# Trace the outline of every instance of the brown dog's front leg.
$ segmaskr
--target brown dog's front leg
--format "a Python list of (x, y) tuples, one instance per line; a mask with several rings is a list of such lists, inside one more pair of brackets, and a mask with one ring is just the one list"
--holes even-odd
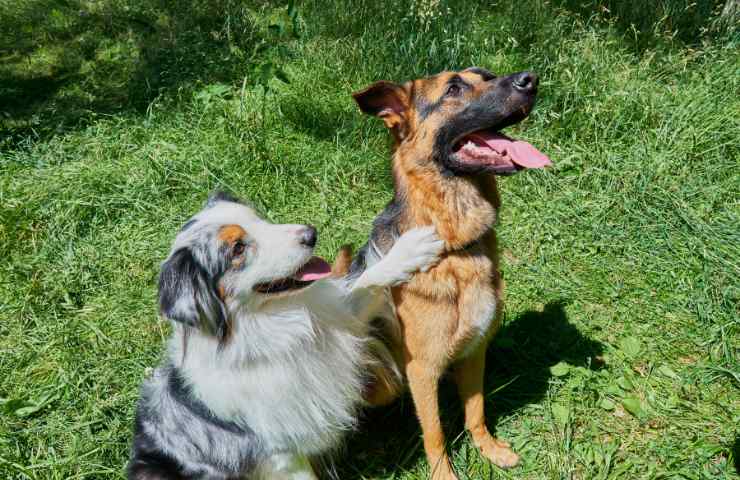
[(406, 372), (410, 389), (422, 430), (425, 451), (432, 473), (431, 480), (458, 480), (451, 467), (446, 451), (444, 435), (440, 420), (438, 398), (438, 384), (439, 374), (433, 369), (418, 360), (413, 360), (407, 364)]
[(483, 386), (486, 349), (484, 344), (475, 353), (459, 362), (455, 370), (455, 378), (460, 396), (464, 406), (465, 424), (473, 439), (474, 444), (480, 449), (481, 453), (494, 464), (502, 468), (509, 468), (517, 465), (519, 458), (510, 447), (509, 443), (498, 440), (490, 434), (487, 428), (485, 419)]

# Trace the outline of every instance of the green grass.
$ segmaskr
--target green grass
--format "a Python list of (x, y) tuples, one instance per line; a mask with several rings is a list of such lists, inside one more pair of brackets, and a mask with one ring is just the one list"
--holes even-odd
[[(721, 2), (523, 0), (498, 4), (442, 1), (431, 18), (421, 15), (430, 1), (392, 3), (308, 1), (290, 12), (279, 4), (248, 5), (228, 0), (208, 3), (127, 0), (104, 2), (0, 1), (0, 452), (0, 479), (123, 478), (138, 384), (159, 358), (169, 328), (157, 319), (155, 296), (157, 270), (177, 229), (214, 188), (226, 188), (257, 203), (273, 221), (310, 222), (320, 227), (319, 253), (330, 258), (342, 242), (363, 243), (373, 217), (391, 197), (387, 135), (376, 120), (361, 117), (348, 94), (379, 78), (402, 80), (448, 68), (482, 65), (500, 73), (532, 68), (542, 75), (540, 103), (531, 118), (511, 130), (552, 156), (555, 168), (502, 179), (503, 215), (500, 226), (507, 291), (506, 325), (488, 352), (489, 423), (522, 454), (522, 466), (505, 472), (484, 463), (462, 431), (460, 408), (449, 385), (442, 389), (451, 455), (461, 479), (492, 478), (603, 479), (697, 479), (738, 478), (740, 409), (740, 282), (740, 49), (736, 29), (716, 17)], [(418, 429), (408, 398), (390, 408), (372, 412), (336, 460), (339, 478), (420, 479), (427, 475)]]

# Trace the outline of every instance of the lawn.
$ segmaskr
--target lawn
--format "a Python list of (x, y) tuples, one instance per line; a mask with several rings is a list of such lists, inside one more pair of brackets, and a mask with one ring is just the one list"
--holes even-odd
[[(555, 168), (524, 173), (501, 180), (503, 207), (500, 232), (507, 297), (504, 328), (489, 349), (487, 382), (489, 422), (522, 456), (521, 466), (506, 472), (483, 462), (462, 430), (460, 406), (446, 381), (442, 391), (451, 458), (461, 479), (737, 479), (740, 456), (740, 46), (736, 22), (718, 15), (723, 1), (655, 0), (530, 0), (487, 2), (424, 0), (381, 2), (310, 0), (289, 5), (277, 2), (129, 0), (0, 1), (0, 479), (123, 478), (138, 385), (161, 355), (169, 327), (156, 316), (156, 277), (176, 230), (217, 187), (254, 201), (272, 221), (312, 223), (319, 228), (319, 253), (331, 259), (341, 243), (363, 243), (374, 216), (392, 196), (388, 136), (378, 121), (360, 115), (349, 94), (378, 79), (404, 80), (446, 69), (479, 65), (501, 73), (530, 69), (541, 74), (540, 102), (530, 118), (509, 130), (551, 156)], [(369, 412), (333, 463), (337, 478), (424, 479), (429, 474), (409, 398), (387, 408)]]

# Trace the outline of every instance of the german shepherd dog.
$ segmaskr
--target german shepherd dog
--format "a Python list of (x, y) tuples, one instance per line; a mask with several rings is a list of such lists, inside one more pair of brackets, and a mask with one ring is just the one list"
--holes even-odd
[[(440, 262), (428, 271), (415, 274), (409, 282), (391, 289), (399, 323), (395, 327), (386, 325), (384, 339), (390, 346), (410, 388), (423, 433), (424, 446), (434, 480), (456, 479), (445, 450), (445, 442), (439, 416), (438, 383), (442, 375), (451, 368), (464, 406), (465, 424), (480, 452), (498, 467), (514, 467), (520, 460), (507, 442), (494, 438), (487, 429), (484, 413), (484, 369), (487, 344), (499, 328), (501, 320), (503, 281), (499, 272), (496, 239), (493, 229), (500, 203), (496, 182), (496, 175), (508, 175), (527, 168), (541, 168), (551, 164), (549, 159), (528, 143), (514, 140), (500, 133), (501, 129), (527, 118), (535, 103), (539, 77), (526, 71), (499, 77), (482, 68), (473, 67), (457, 72), (446, 72), (401, 84), (379, 81), (352, 95), (363, 112), (381, 118), (394, 138), (393, 166), (395, 197), (375, 220), (369, 241), (359, 252), (350, 266), (349, 276), (360, 275), (407, 230), (421, 226), (433, 226), (445, 245)], [(376, 382), (366, 395), (373, 405), (388, 404), (403, 390), (391, 375), (375, 372)]]

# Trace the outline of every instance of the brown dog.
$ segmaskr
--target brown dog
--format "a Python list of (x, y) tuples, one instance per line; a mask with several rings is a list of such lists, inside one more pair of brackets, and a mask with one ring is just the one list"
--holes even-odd
[[(451, 366), (464, 405), (466, 426), (475, 444), (488, 459), (500, 467), (512, 467), (518, 463), (518, 457), (506, 442), (498, 440), (489, 433), (485, 423), (483, 384), (486, 346), (499, 327), (503, 282), (499, 273), (495, 233), (492, 229), (500, 203), (494, 175), (511, 174), (526, 168), (540, 168), (550, 164), (548, 159), (529, 144), (503, 136), (498, 131), (525, 118), (535, 105), (538, 77), (528, 71), (500, 78), (482, 68), (471, 68), (458, 72), (447, 72), (402, 84), (380, 81), (353, 95), (362, 111), (381, 118), (394, 136), (393, 170), (395, 185), (395, 197), (375, 220), (371, 237), (350, 266), (350, 274), (358, 274), (390, 248), (400, 234), (415, 226), (434, 225), (447, 248), (439, 264), (427, 272), (416, 274), (409, 283), (392, 290), (399, 324), (380, 326), (380, 335), (396, 354), (395, 360), (408, 382), (423, 432), (425, 450), (435, 480), (456, 479), (448, 460), (438, 407), (438, 381)], [(375, 381), (366, 396), (373, 405), (390, 403), (401, 392), (401, 382), (395, 377), (392, 366), (387, 369), (375, 368)]]

